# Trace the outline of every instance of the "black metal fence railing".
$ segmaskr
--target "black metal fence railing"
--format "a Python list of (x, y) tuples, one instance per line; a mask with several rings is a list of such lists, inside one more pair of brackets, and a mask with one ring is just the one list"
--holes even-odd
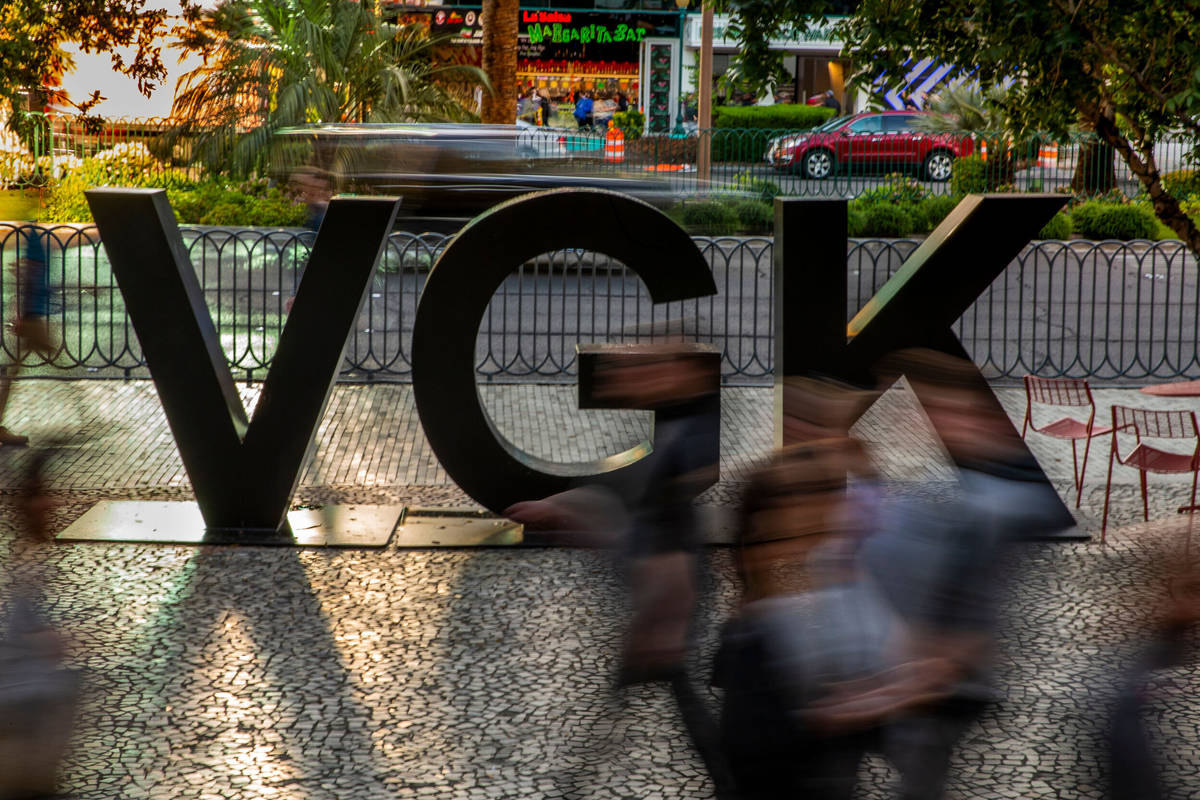
[[(1180, 242), (1041, 241), (1030, 244), (957, 323), (956, 332), (988, 376), (1011, 379), (1027, 373), (1049, 376), (1084, 376), (1099, 380), (1200, 377), (1200, 288), (1195, 257)], [(696, 238), (696, 243), (713, 269), (719, 291), (715, 296), (655, 307), (635, 275), (603, 254), (577, 251), (549, 252), (521, 266), (499, 288), (481, 321), (477, 339), (476, 371), (483, 380), (561, 380), (574, 375), (576, 342), (637, 340), (681, 333), (722, 347), (724, 381), (734, 384), (769, 380), (772, 370), (772, 241), (768, 238)], [(300, 278), (313, 234), (286, 230), (183, 228), (184, 238), (232, 370), (245, 379), (264, 378), (286, 317), (287, 302)], [(146, 377), (145, 363), (102, 248), (85, 230), (60, 226), (34, 229), (48, 243), (52, 326), (61, 342), (48, 364), (27, 353), (25, 362), (40, 374)], [(398, 233), (391, 236), (346, 351), (344, 379), (406, 381), (411, 377), (411, 327), (426, 275), (449, 237)], [(894, 272), (918, 244), (913, 240), (850, 240), (847, 251), (848, 319)], [(22, 288), (16, 264), (25, 245), (13, 225), (0, 223), (0, 307), (9, 321)], [(18, 341), (8, 324), (0, 332), (0, 356), (6, 364), (16, 357)]]

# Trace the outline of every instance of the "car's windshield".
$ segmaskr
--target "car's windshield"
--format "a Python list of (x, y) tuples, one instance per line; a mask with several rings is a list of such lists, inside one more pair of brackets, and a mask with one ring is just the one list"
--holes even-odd
[(835, 116), (823, 123), (811, 129), (811, 132), (822, 132), (836, 129), (846, 124), (852, 118), (848, 117), (839, 117)]

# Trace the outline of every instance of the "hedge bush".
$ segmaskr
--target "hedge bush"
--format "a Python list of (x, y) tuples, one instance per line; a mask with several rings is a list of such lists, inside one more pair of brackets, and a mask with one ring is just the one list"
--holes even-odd
[(712, 157), (713, 162), (761, 162), (765, 157), (769, 139), (788, 132), (808, 129), (823, 123), (833, 115), (833, 109), (816, 106), (781, 104), (770, 106), (718, 106), (713, 108)]
[(778, 184), (772, 181), (745, 173), (740, 173), (734, 181), (734, 187), (736, 191), (757, 196), (762, 202), (771, 203), (781, 190)]
[(1074, 230), (1071, 217), (1068, 213), (1060, 211), (1039, 231), (1037, 238), (1044, 240), (1065, 240), (1069, 238)]
[(622, 131), (627, 143), (641, 137), (645, 126), (645, 113), (633, 108), (626, 111), (614, 113), (612, 119), (615, 127)]
[(956, 159), (953, 163), (949, 187), (951, 195), (962, 196), (968, 194), (986, 192), (988, 183), (987, 162), (977, 155), (972, 155)]
[(972, 193), (1011, 191), (1010, 187), (1014, 179), (1014, 166), (1012, 161), (1004, 159), (994, 159), (984, 160), (979, 154), (954, 159), (949, 186), (951, 194), (960, 196)]
[(1200, 197), (1200, 171), (1192, 169), (1181, 169), (1163, 173), (1161, 179), (1164, 189), (1178, 199), (1182, 200), (1191, 197)]
[(712, 110), (713, 128), (761, 129), (806, 129), (821, 124), (833, 116), (833, 110), (826, 107), (791, 104), (778, 104), (769, 106), (715, 106)]
[(59, 222), (93, 222), (84, 192), (93, 187), (109, 185), (165, 189), (178, 221), (183, 223), (240, 226), (298, 226), (304, 224), (307, 214), (306, 206), (264, 178), (235, 184), (215, 177), (198, 182), (182, 170), (168, 167), (156, 159), (142, 143), (119, 144), (81, 161), (76, 160), (45, 194), (46, 202), (42, 218)]
[(731, 204), (731, 208), (735, 214), (743, 231), (753, 233), (768, 233), (773, 229), (774, 217), (774, 210), (772, 204), (759, 200), (745, 199)]
[(917, 230), (917, 222), (907, 206), (892, 204), (876, 203), (865, 206), (863, 210), (863, 221), (864, 231), (860, 236), (883, 237), (902, 237), (910, 235)]
[(858, 195), (857, 199), (867, 203), (875, 202), (896, 203), (916, 203), (926, 198), (926, 191), (920, 182), (909, 176), (899, 173), (890, 173), (884, 177), (883, 182), (877, 186), (864, 190)]
[(948, 195), (934, 195), (925, 198), (918, 207), (921, 214), (921, 226), (925, 232), (931, 232), (952, 212), (962, 198)]
[(866, 237), (872, 235), (867, 232), (867, 224), (866, 215), (862, 207), (857, 207), (852, 202), (849, 206), (847, 214), (847, 228), (848, 236), (854, 238)]
[(740, 222), (736, 213), (728, 204), (715, 200), (700, 200), (686, 203), (682, 208), (681, 217), (682, 224), (691, 232), (700, 234), (723, 235), (735, 232), (739, 227)]
[(207, 182), (190, 189), (167, 190), (178, 221), (185, 223), (230, 226), (299, 227), (306, 223), (307, 207), (279, 188), (272, 186), (263, 178), (235, 185), (227, 185), (217, 182)]
[(1074, 231), (1085, 238), (1098, 240), (1107, 239), (1153, 239), (1158, 229), (1157, 220), (1152, 210), (1139, 205), (1090, 201), (1076, 206), (1071, 212), (1071, 220)]

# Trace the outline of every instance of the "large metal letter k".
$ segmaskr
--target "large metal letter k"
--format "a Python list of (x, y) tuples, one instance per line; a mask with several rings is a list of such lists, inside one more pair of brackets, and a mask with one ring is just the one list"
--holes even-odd
[[(968, 195), (846, 325), (847, 290), (846, 259), (847, 204), (845, 200), (776, 199), (775, 227), (775, 312), (776, 444), (783, 444), (782, 399), (786, 377), (818, 373), (860, 384), (871, 382), (871, 367), (890, 352), (919, 346), (970, 359), (951, 327), (1067, 200), (1062, 195)], [(981, 396), (1000, 406), (981, 374), (977, 375)], [(1068, 527), (1074, 522), (1064, 504), (1055, 522)]]

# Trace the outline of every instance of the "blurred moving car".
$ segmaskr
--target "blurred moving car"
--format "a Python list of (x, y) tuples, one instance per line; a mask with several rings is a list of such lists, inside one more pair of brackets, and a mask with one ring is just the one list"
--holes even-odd
[(536, 126), (522, 120), (518, 119), (516, 125), (518, 133), (518, 156), (525, 159), (560, 158), (568, 158), (576, 154), (590, 153), (597, 157), (602, 155), (604, 144), (604, 131), (601, 129), (594, 132), (582, 132), (577, 129), (570, 129)]
[(593, 152), (593, 139), (603, 146), (603, 137), (571, 135), (557, 129), (520, 125), (438, 124), (322, 124), (288, 129), (277, 134), (274, 172), (285, 175), (302, 166), (316, 169), (329, 176), (332, 192), (394, 195), (402, 197), (400, 226), (409, 227), (415, 219), (430, 223), (426, 229), (455, 231), (466, 221), (500, 203), (525, 193), (561, 187), (606, 189), (628, 194), (663, 208), (675, 199), (667, 180), (626, 175), (602, 161), (602, 151)]
[(935, 133), (920, 129), (918, 125), (922, 117), (933, 116), (931, 112), (887, 111), (862, 113), (849, 117), (838, 117), (808, 131), (777, 137), (768, 143), (766, 162), (776, 170), (795, 173), (811, 179), (824, 179), (845, 168), (857, 173), (901, 171), (907, 169), (918, 171), (924, 179), (941, 182), (949, 179), (955, 159), (974, 153), (974, 143), (971, 137), (955, 133)]

